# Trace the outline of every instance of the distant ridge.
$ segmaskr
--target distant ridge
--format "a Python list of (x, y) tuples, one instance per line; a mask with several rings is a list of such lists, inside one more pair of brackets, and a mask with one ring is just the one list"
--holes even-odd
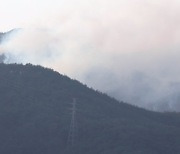
[[(18, 29), (13, 29), (7, 32), (0, 32), (0, 46), (3, 42), (4, 40), (5, 42), (8, 41), (9, 41), (9, 39), (13, 38), (12, 35), (13, 33), (16, 33), (20, 31), (22, 29), (18, 28), (20, 29), (16, 28)], [(0, 57), (0, 63), (4, 63), (6, 59), (6, 55), (4, 52), (3, 54), (1, 50)], [(11, 37), (8, 36), (10, 36), (11, 34)]]
[(0, 32), (0, 43), (1, 43), (5, 34), (5, 33)]
[(0, 32), (0, 45), (4, 39), (5, 39), (10, 35), (15, 32), (17, 32), (21, 30), (20, 28), (17, 28), (10, 30), (6, 32)]

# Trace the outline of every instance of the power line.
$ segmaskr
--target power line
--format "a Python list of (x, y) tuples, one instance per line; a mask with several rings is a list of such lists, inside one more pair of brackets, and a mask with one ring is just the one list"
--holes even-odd
[(77, 109), (76, 108), (76, 100), (77, 99), (73, 98), (72, 106), (71, 111), (72, 109), (72, 114), (70, 126), (69, 131), (67, 143), (67, 147), (70, 148), (72, 148), (76, 145), (77, 141), (78, 133), (77, 135), (78, 131), (77, 133), (77, 128), (76, 113)]

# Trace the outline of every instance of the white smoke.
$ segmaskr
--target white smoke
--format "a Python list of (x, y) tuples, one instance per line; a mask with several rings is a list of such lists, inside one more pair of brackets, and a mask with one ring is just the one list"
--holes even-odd
[(148, 1), (140, 0), (116, 0), (112, 1), (108, 0), (92, 0), (91, 2), (79, 0), (73, 1), (69, 0), (58, 8), (49, 13), (45, 14), (41, 18), (31, 22), (31, 24), (19, 33), (10, 41), (0, 46), (0, 53), (6, 53), (7, 58), (7, 62), (14, 62), (39, 64), (53, 68), (64, 74), (66, 74), (83, 82), (116, 98), (127, 102), (136, 105), (154, 110), (161, 110), (180, 111), (180, 70), (180, 62), (178, 57), (180, 56), (180, 24), (179, 19), (180, 11), (180, 2), (176, 0), (172, 1), (168, 0), (146, 0)]

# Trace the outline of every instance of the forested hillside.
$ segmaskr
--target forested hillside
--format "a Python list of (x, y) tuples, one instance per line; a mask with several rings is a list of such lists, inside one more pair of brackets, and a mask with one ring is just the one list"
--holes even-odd
[[(138, 108), (116, 100), (106, 95), (89, 88), (79, 82), (52, 70), (40, 66), (12, 64), (0, 64), (0, 150), (0, 154), (176, 154), (180, 153), (180, 113), (161, 113), (153, 112)], [(77, 135), (74, 141), (74, 147), (68, 146), (68, 136), (70, 129), (70, 125), (72, 117), (72, 104), (73, 98), (76, 98), (76, 107)]]

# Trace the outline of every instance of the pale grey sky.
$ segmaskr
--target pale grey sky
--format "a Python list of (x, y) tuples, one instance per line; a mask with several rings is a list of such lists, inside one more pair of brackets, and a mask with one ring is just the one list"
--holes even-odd
[[(144, 19), (144, 21), (140, 18), (144, 17), (150, 18), (155, 16), (164, 18), (164, 16), (169, 16), (174, 17), (174, 12), (178, 16), (179, 14), (180, 0), (0, 0), (0, 17), (1, 21), (0, 26), (0, 31), (4, 30), (3, 31), (17, 27), (21, 27), (28, 26), (32, 24), (37, 23), (37, 21), (42, 22), (48, 17), (46, 16), (51, 16), (52, 20), (60, 16), (67, 15), (67, 13), (80, 13), (77, 15), (83, 16), (83, 14), (88, 15), (92, 18), (101, 15), (101, 18), (104, 14), (104, 18), (111, 16), (112, 19), (119, 17), (119, 19), (127, 18), (131, 20), (135, 20), (141, 24), (141, 22), (145, 22), (149, 19)], [(116, 15), (118, 17), (112, 17)], [(48, 23), (42, 23), (45, 25)], [(73, 14), (70, 15), (73, 16)]]
[(36, 20), (44, 17), (45, 14), (48, 14), (62, 7), (63, 3), (63, 0), (0, 0), (0, 20), (1, 18), (0, 28), (1, 32), (2, 30), (5, 31), (13, 28), (20, 27), (28, 26), (31, 24)]

